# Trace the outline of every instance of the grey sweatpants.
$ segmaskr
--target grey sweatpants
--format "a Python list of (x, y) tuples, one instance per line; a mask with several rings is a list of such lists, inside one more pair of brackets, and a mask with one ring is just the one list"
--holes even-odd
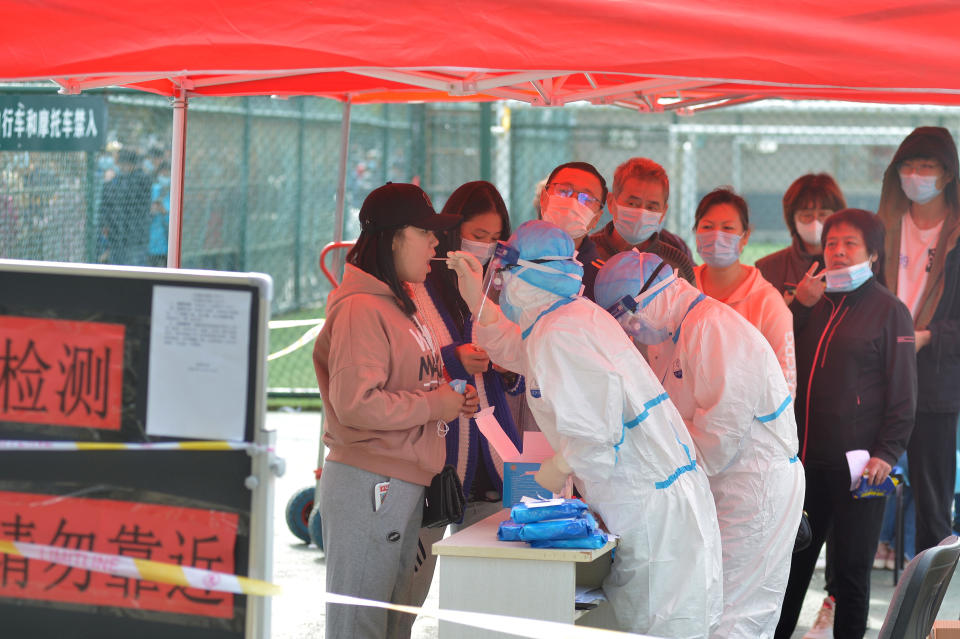
[[(416, 557), (412, 569), (414, 573), (406, 594), (401, 594), (402, 603), (421, 608), (427, 597), (437, 563), (437, 557), (432, 552), (432, 545), (443, 538), (446, 527), (438, 528), (423, 528), (419, 530), (419, 538), (416, 549)], [(469, 501), (464, 508), (464, 522), (450, 525), (454, 534), (482, 520), (503, 509), (502, 502)], [(398, 621), (403, 633), (399, 636), (409, 636), (415, 619), (413, 615), (401, 615)]]
[[(340, 463), (327, 461), (324, 466), (320, 487), (320, 511), (326, 563), (326, 592), (401, 604), (401, 594), (409, 591), (409, 582), (412, 577), (423, 507), (425, 487), (373, 473)], [(407, 615), (379, 608), (327, 603), (326, 608), (325, 635), (327, 639), (357, 638), (370, 639), (408, 638), (410, 624), (400, 624), (398, 618)], [(391, 482), (380, 509), (374, 512), (374, 485), (385, 481)]]

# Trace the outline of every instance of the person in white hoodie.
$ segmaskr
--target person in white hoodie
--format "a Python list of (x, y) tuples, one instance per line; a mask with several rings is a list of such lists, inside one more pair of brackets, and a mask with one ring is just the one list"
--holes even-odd
[(585, 501), (601, 516), (609, 531), (622, 537), (610, 573), (603, 586), (622, 630), (676, 639), (711, 636), (722, 610), (722, 569), (717, 515), (708, 481), (696, 457), (693, 442), (679, 414), (649, 368), (615, 320), (599, 306), (579, 295), (583, 267), (574, 259), (574, 240), (559, 228), (545, 221), (530, 221), (520, 226), (507, 245), (498, 246), (496, 262), (487, 268), (503, 280), (499, 305), (482, 301), (481, 266), (473, 256), (462, 252), (448, 253), (450, 267), (457, 271), (461, 296), (478, 318), (477, 340), (496, 364), (524, 374), (531, 411), (556, 454), (544, 463), (535, 478), (541, 486), (558, 493), (571, 473)]
[(757, 268), (741, 263), (739, 258), (750, 237), (749, 215), (746, 200), (728, 188), (719, 188), (710, 192), (699, 202), (695, 215), (696, 248), (704, 263), (694, 268), (696, 286), (705, 294), (730, 306), (759, 330), (771, 345), (784, 373), (791, 395), (796, 394), (796, 357), (792, 315), (781, 294), (765, 279)]
[(754, 639), (774, 636), (787, 583), (804, 497), (805, 477), (797, 457), (798, 437), (791, 396), (772, 350), (760, 333), (728, 306), (706, 296), (680, 277), (657, 255), (630, 251), (613, 256), (599, 272), (595, 290), (597, 301), (609, 310), (632, 338), (659, 350), (661, 357), (653, 360), (654, 371), (680, 413), (695, 444), (698, 461), (708, 475), (717, 510), (722, 541), (724, 609), (720, 625), (711, 636), (720, 639)]

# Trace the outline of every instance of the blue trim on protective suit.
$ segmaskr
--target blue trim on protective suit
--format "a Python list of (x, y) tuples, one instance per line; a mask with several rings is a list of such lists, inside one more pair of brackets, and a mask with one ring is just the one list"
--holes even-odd
[[(642, 412), (634, 418), (627, 422), (624, 421), (621, 439), (614, 447), (617, 452), (617, 462), (618, 458), (619, 449), (625, 440), (626, 431), (635, 427), (644, 421), (650, 414), (650, 410), (665, 401), (669, 399), (669, 395), (665, 392), (660, 395), (651, 399), (644, 403), (644, 408)], [(696, 470), (696, 461), (691, 457), (689, 447), (686, 445), (675, 435), (689, 462), (688, 464), (679, 467), (666, 479), (654, 484), (656, 489), (663, 489), (668, 487), (673, 483), (683, 474), (690, 471)]]
[(643, 411), (630, 421), (624, 422), (620, 441), (614, 445), (615, 451), (619, 452), (619, 449), (625, 440), (625, 436), (627, 429), (632, 429), (646, 419), (650, 414), (650, 410), (669, 398), (668, 394), (665, 392), (660, 395), (651, 399), (644, 403)]
[(669, 398), (668, 394), (665, 392), (660, 395), (644, 403), (643, 411), (634, 418), (628, 422), (624, 422), (624, 428), (633, 428), (648, 417), (650, 410)]
[(757, 421), (764, 423), (774, 420), (782, 414), (790, 404), (792, 400), (792, 396), (788, 394), (776, 411), (767, 415), (756, 417)]
[(563, 298), (556, 302), (547, 309), (540, 313), (531, 325), (521, 332), (522, 339), (526, 339), (538, 321), (544, 316), (562, 306), (574, 301), (574, 298)]
[(701, 293), (690, 305), (684, 315), (681, 319), (676, 331), (672, 339), (672, 340), (675, 345), (678, 341), (683, 322), (686, 318), (690, 311), (700, 302), (705, 298), (705, 294)]
[(792, 456), (794, 457), (789, 458), (788, 462), (792, 464), (798, 462), (799, 460), (799, 456), (797, 455)]
[(688, 464), (677, 468), (667, 479), (654, 484), (656, 489), (663, 489), (667, 488), (671, 485), (684, 473), (696, 470), (697, 467), (696, 462), (690, 455), (689, 448), (677, 437), (677, 441), (683, 449), (689, 462)]

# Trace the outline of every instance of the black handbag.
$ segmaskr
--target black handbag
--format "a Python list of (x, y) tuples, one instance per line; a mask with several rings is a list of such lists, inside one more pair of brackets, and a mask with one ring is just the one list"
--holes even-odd
[(463, 520), (465, 501), (461, 482), (454, 467), (448, 464), (441, 472), (434, 477), (430, 485), (426, 490), (422, 522), (422, 526), (431, 528), (444, 527), (451, 523), (457, 523)]
[(796, 553), (806, 549), (812, 542), (812, 531), (806, 511), (802, 511), (801, 520), (799, 526), (798, 533), (795, 542), (793, 553)]

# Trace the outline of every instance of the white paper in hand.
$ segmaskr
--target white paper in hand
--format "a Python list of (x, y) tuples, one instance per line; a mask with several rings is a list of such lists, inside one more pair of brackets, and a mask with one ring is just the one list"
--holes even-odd
[(479, 411), (474, 417), (481, 432), (495, 450), (501, 459), (513, 459), (520, 456), (520, 454), (516, 447), (504, 431), (496, 418), (493, 414), (495, 408), (491, 406)]
[(848, 451), (846, 453), (851, 480), (850, 491), (856, 490), (861, 480), (863, 471), (870, 459), (870, 453), (866, 450), (859, 449)]

